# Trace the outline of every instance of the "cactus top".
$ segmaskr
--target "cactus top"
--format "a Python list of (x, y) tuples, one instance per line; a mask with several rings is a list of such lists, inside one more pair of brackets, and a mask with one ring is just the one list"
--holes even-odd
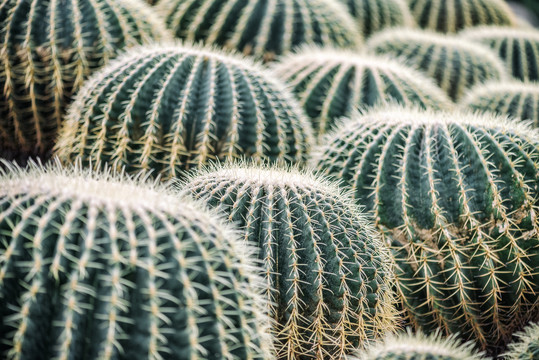
[(517, 341), (514, 342), (509, 345), (508, 350), (503, 357), (506, 360), (534, 360), (539, 358), (539, 323), (535, 323), (527, 326), (524, 331), (520, 332), (516, 334)]

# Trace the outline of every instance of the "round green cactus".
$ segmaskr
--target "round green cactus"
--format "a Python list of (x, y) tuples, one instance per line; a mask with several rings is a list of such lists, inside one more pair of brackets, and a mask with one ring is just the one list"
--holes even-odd
[(165, 179), (182, 176), (183, 171), (198, 167), (213, 159), (221, 160), (244, 156), (260, 161), (302, 162), (306, 158), (312, 139), (310, 124), (290, 93), (266, 71), (256, 64), (236, 56), (196, 47), (156, 46), (135, 49), (90, 79), (79, 93), (68, 114), (56, 148), (57, 155), (65, 162), (82, 161), (83, 165), (102, 166), (107, 163), (118, 169), (124, 166), (129, 174), (143, 169), (149, 170)]
[(539, 226), (537, 216), (539, 209), (539, 133), (525, 124), (487, 115), (427, 111), (397, 107), (376, 110), (348, 121), (321, 147), (314, 163), (322, 174), (339, 178), (350, 186), (357, 202), (367, 208), (385, 239), (391, 245), (396, 265), (396, 284), (402, 305), (411, 325), (428, 331), (440, 327), (448, 334), (457, 333), (494, 353), (509, 340), (513, 331), (526, 322), (539, 316)]
[(501, 27), (488, 27), (486, 26), (475, 29), (470, 29), (460, 34), (462, 38), (489, 46), (504, 62), (507, 72), (517, 79), (525, 81), (539, 81), (539, 31), (532, 29), (509, 29)]
[(392, 29), (372, 37), (367, 46), (369, 50), (376, 54), (406, 59), (408, 64), (422, 71), (435, 80), (436, 84), (444, 90), (452, 100), (459, 101), (469, 88), (477, 84), (492, 80), (500, 80), (505, 78), (505, 70), (502, 62), (490, 49), (452, 36), (417, 30), (399, 29)]
[(67, 106), (87, 77), (125, 49), (137, 45), (170, 38), (168, 32), (151, 11), (147, 5), (137, 1), (127, 0), (60, 1), (56, 0), (5, 0), (0, 3), (0, 97), (0, 157), (24, 162), (27, 158), (36, 156), (46, 158), (50, 155)]
[(448, 33), (455, 33), (466, 28), (484, 25), (516, 26), (516, 17), (509, 6), (502, 0), (456, 0), (452, 1), (444, 0), (408, 0), (411, 11), (419, 27), (439, 32)]
[(62, 169), (56, 165), (44, 168), (32, 164), (26, 171), (9, 165), (9, 171), (0, 172), (0, 357), (4, 359), (226, 359), (269, 359), (272, 339), (268, 334), (269, 321), (259, 287), (262, 280), (251, 259), (254, 250), (238, 240), (236, 232), (231, 230), (216, 213), (205, 210), (204, 206), (178, 196), (158, 185), (144, 183), (140, 180), (122, 178), (109, 172), (99, 173), (79, 169)]
[(408, 105), (416, 105), (427, 108), (442, 109), (448, 109), (453, 105), (446, 95), (429, 78), (415, 70), (401, 65), (395, 61), (384, 58), (357, 54), (351, 52), (313, 48), (304, 50), (297, 54), (286, 57), (273, 69), (277, 76), (289, 84), (313, 123), (314, 130), (320, 137), (333, 128), (338, 118), (349, 115), (356, 108), (366, 108), (382, 103), (389, 103), (396, 102)]
[(504, 359), (509, 360), (530, 360), (539, 359), (539, 324), (532, 324), (527, 326), (524, 331), (516, 334), (520, 341), (509, 344), (509, 351), (504, 355)]
[(406, 0), (340, 0), (347, 5), (350, 14), (355, 18), (360, 30), (361, 34), (366, 38), (377, 32), (390, 27), (411, 27), (415, 25), (413, 18), (410, 13)]
[(157, 7), (167, 25), (178, 38), (193, 42), (203, 41), (207, 44), (214, 44), (268, 61), (274, 60), (276, 56), (287, 53), (297, 46), (305, 44), (317, 44), (325, 46), (356, 47), (361, 41), (361, 36), (352, 18), (347, 12), (345, 6), (334, 0), (272, 0), (266, 1), (250, 0), (246, 1), (224, 0), (161, 0)]
[(535, 83), (528, 83), (514, 82), (500, 83), (494, 82), (474, 88), (461, 103), (462, 109), (470, 109), (476, 111), (488, 111), (509, 117), (532, 121), (536, 127), (539, 127), (539, 84)]
[(227, 215), (229, 221), (238, 225), (246, 241), (257, 244), (265, 273), (265, 289), (270, 315), (275, 319), (278, 359), (339, 359), (359, 345), (393, 330), (396, 325), (396, 315), (390, 283), (391, 276), (389, 253), (360, 209), (354, 205), (350, 197), (333, 184), (321, 178), (292, 170), (251, 167), (244, 165), (229, 165), (225, 167), (210, 169), (195, 175), (184, 185), (184, 191), (207, 202), (210, 207), (216, 207)]

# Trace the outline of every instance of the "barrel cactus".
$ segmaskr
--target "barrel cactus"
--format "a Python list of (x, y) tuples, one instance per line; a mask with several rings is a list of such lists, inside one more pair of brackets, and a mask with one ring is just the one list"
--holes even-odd
[(462, 38), (489, 46), (504, 62), (507, 72), (517, 79), (525, 81), (539, 81), (539, 31), (534, 29), (509, 29), (501, 27), (486, 26), (475, 29), (470, 29), (460, 34)]
[(68, 114), (56, 148), (56, 153), (64, 163), (82, 160), (83, 165), (98, 167), (108, 163), (118, 169), (124, 167), (128, 173), (135, 173), (142, 169), (149, 170), (165, 179), (181, 176), (184, 171), (200, 166), (211, 160), (221, 160), (243, 156), (259, 161), (300, 162), (306, 159), (312, 137), (310, 125), (289, 92), (260, 66), (240, 57), (198, 47), (155, 46), (135, 49), (90, 79), (79, 93)]
[(394, 57), (400, 57), (407, 60), (408, 64), (422, 71), (435, 80), (436, 84), (446, 92), (452, 100), (459, 101), (469, 88), (477, 84), (492, 80), (500, 80), (505, 78), (505, 71), (503, 63), (490, 49), (452, 36), (424, 31), (403, 29), (387, 30), (371, 38), (367, 46), (371, 52), (380, 55), (384, 54)]
[(475, 340), (479, 346), (494, 354), (509, 340), (512, 332), (539, 315), (539, 226), (537, 218), (539, 207), (539, 133), (525, 124), (488, 115), (425, 111), (394, 106), (373, 111), (363, 116), (356, 116), (337, 130), (319, 150), (314, 162), (323, 174), (340, 178), (350, 186), (356, 200), (370, 211), (377, 227), (391, 246), (396, 265), (396, 287), (410, 325), (428, 331), (440, 327), (448, 334), (460, 333), (465, 340)]
[(184, 191), (225, 213), (229, 221), (238, 225), (246, 241), (257, 244), (265, 275), (265, 292), (269, 307), (268, 312), (275, 321), (274, 334), (278, 340), (276, 348), (279, 359), (339, 359), (367, 340), (372, 340), (395, 328), (395, 311), (390, 284), (389, 253), (360, 209), (354, 205), (350, 197), (333, 184), (321, 178), (292, 170), (248, 166), (241, 164), (201, 171), (184, 184)]
[(361, 41), (361, 36), (352, 18), (347, 12), (345, 6), (334, 0), (274, 0), (266, 1), (250, 0), (246, 1), (226, 0), (160, 0), (157, 9), (164, 19), (166, 24), (177, 38), (193, 42), (203, 42), (220, 46), (238, 51), (265, 61), (270, 61), (299, 45), (308, 44), (330, 45), (340, 47), (356, 47)]
[(516, 17), (509, 6), (502, 0), (456, 0), (452, 1), (442, 0), (408, 0), (411, 11), (419, 27), (445, 33), (455, 33), (465, 28), (486, 25), (516, 26)]
[(167, 39), (169, 35), (164, 26), (157, 20), (147, 5), (139, 1), (125, 0), (66, 1), (50, 0), (5, 0), (0, 3), (0, 95), (0, 157), (24, 161), (29, 157), (48, 157), (54, 144), (67, 105), (88, 76), (125, 49), (140, 44), (147, 44), (154, 40)]
[(527, 326), (524, 331), (517, 334), (519, 341), (510, 344), (508, 352), (505, 354), (504, 359), (509, 360), (530, 360), (539, 359), (539, 324), (532, 324)]
[(56, 165), (45, 168), (32, 164), (28, 170), (11, 167), (0, 175), (0, 358), (6, 359), (267, 359), (270, 355), (269, 322), (258, 285), (262, 280), (250, 259), (253, 250), (238, 240), (237, 233), (221, 221), (218, 215), (185, 198), (181, 198), (158, 185), (144, 183), (140, 180), (119, 177), (110, 172), (99, 173), (79, 169), (62, 169)]
[(277, 65), (273, 69), (277, 76), (287, 82), (295, 93), (308, 116), (312, 119), (314, 130), (320, 137), (335, 126), (336, 119), (349, 115), (356, 107), (365, 108), (382, 103), (396, 102), (408, 105), (412, 104), (427, 108), (446, 109), (451, 107), (451, 102), (445, 94), (429, 79), (417, 71), (401, 65), (395, 61), (384, 58), (364, 55), (340, 50), (331, 50), (314, 48), (304, 50), (296, 54), (286, 57)]

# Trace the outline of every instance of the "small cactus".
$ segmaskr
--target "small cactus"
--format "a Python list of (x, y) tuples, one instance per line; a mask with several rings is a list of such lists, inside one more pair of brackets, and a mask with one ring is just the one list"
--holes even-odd
[(416, 30), (400, 29), (392, 29), (374, 36), (367, 45), (368, 49), (376, 54), (404, 58), (408, 64), (422, 71), (435, 80), (436, 84), (446, 92), (452, 100), (459, 101), (468, 89), (479, 83), (483, 83), (489, 80), (500, 80), (505, 78), (505, 70), (502, 62), (490, 49), (452, 36)]
[(169, 38), (168, 32), (143, 1), (123, 0), (63, 1), (55, 0), (3, 0), (0, 4), (0, 158), (16, 159), (22, 163), (29, 157), (47, 158), (50, 154), (63, 118), (66, 106), (88, 76), (127, 48)]
[(522, 324), (539, 316), (539, 226), (537, 216), (539, 209), (539, 133), (525, 124), (487, 115), (426, 111), (395, 106), (371, 111), (363, 116), (356, 115), (335, 132), (319, 150), (314, 163), (322, 174), (339, 178), (349, 185), (357, 202), (367, 208), (386, 241), (391, 244), (396, 265), (396, 283), (403, 308), (411, 325), (429, 331), (441, 327), (446, 334), (460, 333), (465, 340), (474, 340), (483, 348), (495, 354)]
[(286, 57), (278, 64), (273, 69), (277, 76), (287, 82), (295, 93), (301, 104), (312, 121), (315, 132), (321, 137), (335, 126), (336, 119), (349, 115), (355, 108), (366, 108), (382, 103), (396, 102), (408, 105), (416, 105), (427, 108), (442, 109), (450, 108), (452, 103), (444, 93), (432, 81), (422, 74), (395, 61), (380, 57), (368, 56), (345, 51), (315, 49), (305, 49), (297, 54)]
[(302, 162), (306, 158), (312, 139), (310, 124), (290, 93), (267, 72), (258, 65), (240, 57), (196, 47), (156, 46), (135, 49), (90, 79), (78, 95), (68, 114), (55, 151), (63, 162), (82, 161), (83, 165), (101, 166), (107, 163), (118, 169), (125, 167), (128, 173), (135, 173), (142, 169), (149, 170), (165, 179), (181, 176), (182, 172), (215, 159), (221, 160), (244, 156), (260, 161)]
[(483, 44), (490, 47), (504, 62), (507, 72), (515, 78), (525, 81), (539, 81), (539, 31), (534, 29), (509, 29), (501, 27), (488, 27), (487, 26), (474, 29), (470, 29), (460, 34), (463, 39)]
[(297, 46), (305, 44), (318, 44), (322, 46), (355, 47), (361, 43), (361, 36), (352, 18), (347, 12), (345, 7), (336, 0), (271, 0), (267, 1), (251, 0), (240, 1), (232, 0), (161, 0), (157, 6), (166, 24), (177, 38), (193, 42), (203, 42), (210, 45), (217, 45), (268, 61), (274, 60), (277, 56), (287, 53)]
[(227, 215), (230, 222), (238, 224), (245, 240), (259, 246), (259, 258), (264, 264), (266, 297), (271, 300), (268, 311), (277, 324), (274, 332), (279, 341), (276, 347), (279, 359), (339, 359), (365, 341), (374, 339), (395, 328), (396, 314), (390, 284), (390, 255), (365, 216), (349, 197), (333, 184), (321, 178), (292, 170), (249, 167), (244, 164), (210, 169), (193, 176), (184, 186), (184, 191), (207, 202), (209, 206), (218, 208)]
[(465, 28), (473, 27), (482, 25), (516, 26), (516, 17), (509, 6), (502, 0), (455, 0), (451, 1), (445, 0), (408, 0), (411, 12), (419, 27), (443, 33), (455, 33)]
[(25, 171), (10, 165), (8, 171), (0, 173), (0, 358), (5, 359), (186, 359), (269, 359), (272, 339), (267, 334), (269, 322), (258, 287), (261, 280), (249, 257), (253, 250), (237, 240), (237, 234), (221, 221), (217, 214), (204, 210), (204, 206), (175, 195), (169, 190), (134, 179), (123, 179), (109, 172), (100, 173), (78, 169), (62, 169), (56, 165), (45, 168), (30, 163), (30, 168)]
[(503, 358), (506, 360), (534, 360), (539, 359), (539, 323), (537, 324), (532, 324), (526, 327), (523, 332), (517, 333), (516, 335), (520, 341), (509, 344), (509, 350), (505, 354)]

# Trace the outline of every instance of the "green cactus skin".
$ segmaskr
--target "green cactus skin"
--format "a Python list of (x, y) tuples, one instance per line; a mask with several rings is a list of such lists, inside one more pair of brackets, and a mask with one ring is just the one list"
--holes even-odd
[(400, 57), (406, 60), (409, 65), (422, 71), (435, 80), (436, 84), (445, 91), (453, 101), (459, 101), (470, 87), (491, 80), (503, 80), (506, 76), (504, 66), (501, 60), (489, 49), (453, 36), (418, 30), (398, 29), (392, 29), (376, 35), (368, 42), (367, 47), (371, 52), (380, 55), (387, 55), (393, 57)]
[(532, 360), (539, 359), (539, 324), (531, 324), (525, 328), (523, 332), (518, 333), (515, 335), (519, 338), (519, 342), (510, 343), (508, 352), (504, 356), (504, 360)]
[(390, 284), (391, 274), (389, 253), (372, 226), (350, 197), (333, 184), (321, 178), (290, 169), (255, 167), (240, 164), (210, 169), (196, 174), (184, 184), (184, 191), (227, 214), (229, 221), (239, 226), (245, 240), (258, 245), (260, 259), (266, 274), (265, 279), (266, 297), (270, 300), (268, 312), (275, 320), (274, 334), (279, 339), (276, 348), (279, 359), (340, 359), (362, 343), (394, 330), (396, 325), (396, 312)]
[(539, 83), (529, 83), (513, 82), (501, 83), (493, 82), (473, 88), (469, 93), (462, 101), (460, 105), (462, 109), (469, 109), (482, 112), (488, 111), (500, 115), (518, 119), (533, 121), (534, 127), (539, 127)]
[(525, 81), (539, 81), (539, 31), (532, 29), (511, 29), (500, 27), (490, 27), (486, 26), (474, 29), (470, 29), (460, 34), (462, 38), (489, 46), (504, 62), (507, 72), (517, 79)]
[(9, 171), (0, 173), (0, 358), (5, 359), (238, 359), (269, 359), (272, 339), (268, 332), (269, 321), (260, 291), (261, 277), (250, 259), (253, 249), (239, 241), (238, 234), (226, 225), (217, 214), (158, 185), (144, 183), (139, 179), (124, 179), (109, 172), (99, 173), (79, 169), (60, 169), (56, 164), (44, 168), (31, 164), (30, 169), (24, 170), (10, 166)]
[(451, 1), (445, 0), (408, 0), (411, 12), (418, 26), (422, 28), (444, 33), (455, 33), (466, 28), (485, 25), (516, 26), (516, 17), (509, 6), (502, 0), (455, 0)]
[(322, 175), (335, 176), (350, 186), (356, 200), (372, 214), (376, 225), (392, 248), (396, 264), (396, 283), (403, 308), (411, 325), (429, 331), (441, 326), (446, 334), (460, 333), (464, 339), (476, 341), (479, 346), (495, 354), (521, 325), (539, 315), (539, 246), (538, 205), (539, 133), (526, 124), (486, 115), (425, 111), (394, 106), (376, 110), (348, 121), (320, 147), (313, 162)]
[(411, 14), (406, 0), (340, 0), (347, 5), (350, 14), (356, 19), (356, 23), (359, 25), (361, 34), (366, 38), (370, 37), (374, 33), (378, 32), (386, 28), (393, 27), (414, 27), (415, 23)]
[(2, 0), (0, 4), (0, 108), (0, 157), (24, 161), (29, 157), (49, 157), (67, 105), (88, 76), (127, 48), (157, 40), (171, 39), (169, 33), (147, 6), (141, 2), (129, 0)]
[(270, 61), (300, 45), (307, 44), (318, 44), (322, 46), (355, 47), (361, 43), (362, 39), (353, 19), (347, 12), (345, 6), (336, 0), (270, 0), (266, 1), (252, 0), (161, 0), (156, 8), (164, 19), (166, 24), (177, 38), (193, 42), (202, 42), (238, 51), (265, 61)]
[(312, 140), (312, 130), (308, 121), (290, 93), (265, 70), (256, 64), (240, 57), (198, 47), (156, 46), (135, 49), (101, 72), (92, 77), (79, 93), (68, 114), (56, 148), (57, 155), (66, 163), (80, 160), (84, 165), (98, 167), (108, 163), (118, 169), (125, 166), (128, 173), (152, 169), (155, 176), (159, 175), (164, 179), (180, 176), (182, 172), (215, 159), (222, 160), (244, 156), (260, 162), (266, 161), (301, 162), (306, 159)]
[(486, 360), (483, 356), (474, 350), (472, 342), (462, 344), (453, 336), (445, 338), (440, 335), (442, 335), (438, 330), (428, 337), (422, 333), (412, 334), (409, 330), (408, 332), (395, 335), (389, 335), (381, 342), (371, 345), (368, 350), (360, 354), (356, 360)]
[(424, 75), (415, 70), (401, 65), (395, 61), (384, 58), (344, 51), (313, 48), (307, 48), (297, 54), (288, 56), (281, 60), (273, 69), (277, 76), (289, 84), (312, 121), (315, 132), (320, 138), (335, 126), (336, 121), (339, 117), (350, 115), (355, 108), (364, 108), (371, 107), (380, 103), (399, 103), (437, 109), (448, 109), (452, 107), (452, 102), (433, 82)]

